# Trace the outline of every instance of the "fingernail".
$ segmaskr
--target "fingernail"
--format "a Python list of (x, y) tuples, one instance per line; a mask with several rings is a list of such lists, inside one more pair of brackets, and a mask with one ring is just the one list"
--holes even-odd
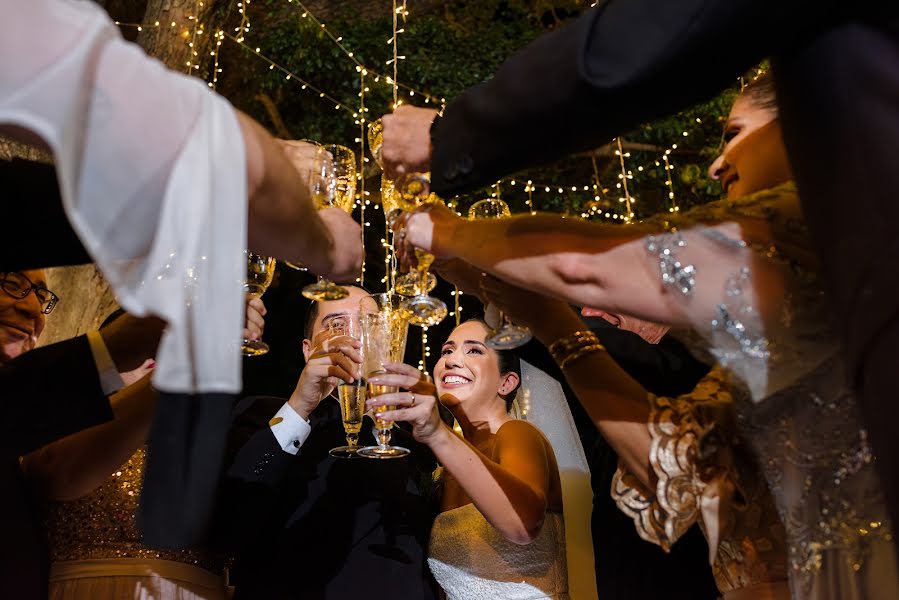
[(156, 365), (155, 360), (151, 360), (147, 366), (147, 369), (154, 369)]

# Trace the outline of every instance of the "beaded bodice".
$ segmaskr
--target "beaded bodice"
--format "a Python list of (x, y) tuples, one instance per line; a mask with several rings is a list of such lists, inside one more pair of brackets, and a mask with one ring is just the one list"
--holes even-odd
[[(733, 201), (717, 202), (685, 215), (678, 231), (648, 238), (644, 245), (670, 296), (693, 324), (693, 331), (682, 338), (697, 352), (712, 357), (734, 374), (733, 397), (737, 426), (762, 470), (787, 533), (793, 598), (820, 597), (827, 581), (839, 581), (844, 595), (854, 573), (862, 583), (868, 556), (875, 545), (880, 553), (893, 553), (890, 526), (871, 451), (852, 392), (847, 391), (836, 340), (831, 333), (822, 291), (817, 284), (816, 267), (799, 207), (795, 186), (791, 183)], [(741, 222), (742, 235), (727, 226), (694, 227), (703, 220)], [(892, 566), (892, 576), (879, 579), (899, 596), (899, 580)]]
[(140, 534), (136, 524), (136, 512), (138, 507), (146, 453), (144, 449), (139, 449), (111, 477), (92, 493), (71, 502), (56, 502), (51, 504), (48, 511), (47, 524), (51, 553), (53, 562), (73, 560), (127, 558), (148, 558), (169, 560), (198, 566), (216, 574), (223, 574), (226, 564), (223, 558), (207, 551), (190, 549), (178, 551), (160, 550), (147, 547), (140, 543)]

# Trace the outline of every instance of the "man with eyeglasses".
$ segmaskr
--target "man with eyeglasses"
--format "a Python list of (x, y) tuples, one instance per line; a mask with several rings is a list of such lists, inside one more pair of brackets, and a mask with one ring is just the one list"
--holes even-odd
[(45, 270), (0, 272), (0, 532), (0, 595), (21, 599), (46, 597), (49, 566), (41, 516), (23, 478), (19, 457), (62, 437), (107, 421), (114, 416), (107, 396), (124, 386), (119, 373), (134, 369), (154, 353), (162, 330), (162, 323), (157, 319), (139, 319), (127, 314), (102, 330), (34, 350), (49, 314), (60, 300), (48, 287)]

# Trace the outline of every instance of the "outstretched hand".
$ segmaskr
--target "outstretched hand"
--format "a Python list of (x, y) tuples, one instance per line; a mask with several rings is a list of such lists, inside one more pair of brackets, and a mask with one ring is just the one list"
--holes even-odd
[(412, 366), (400, 363), (389, 363), (385, 365), (386, 373), (370, 377), (367, 381), (376, 385), (397, 386), (403, 391), (385, 394), (370, 398), (366, 401), (367, 407), (374, 408), (380, 406), (394, 406), (393, 410), (386, 411), (378, 414), (379, 419), (394, 421), (407, 421), (412, 427), (414, 438), (421, 443), (430, 444), (437, 436), (446, 431), (446, 426), (440, 418), (437, 406), (437, 393), (436, 388), (426, 375)]
[(390, 179), (394, 180), (402, 175), (413, 172), (425, 172), (430, 170), (431, 147), (430, 128), (439, 111), (402, 104), (392, 114), (384, 115), (381, 119), (383, 126), (381, 155), (385, 174)]
[(244, 339), (253, 341), (261, 339), (264, 329), (265, 322), (264, 320), (267, 310), (261, 298), (247, 294), (246, 301), (246, 319), (243, 334)]
[(428, 204), (414, 212), (401, 214), (394, 226), (396, 251), (402, 269), (407, 270), (417, 265), (415, 254), (415, 248), (432, 254), (439, 259), (453, 258), (450, 247), (450, 242), (463, 222), (453, 211), (441, 204)]
[(574, 314), (572, 310), (566, 302), (515, 286), (490, 275), (482, 275), (480, 283), (480, 297), (485, 301), (493, 304), (504, 313), (514, 323), (530, 328), (539, 338), (539, 330), (544, 324), (553, 323), (562, 315)]

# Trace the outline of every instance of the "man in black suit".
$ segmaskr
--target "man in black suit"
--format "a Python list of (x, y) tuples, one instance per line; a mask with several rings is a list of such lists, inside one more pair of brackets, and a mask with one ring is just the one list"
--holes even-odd
[(0, 272), (0, 418), (3, 434), (0, 438), (0, 556), (0, 591), (19, 600), (46, 598), (49, 562), (42, 518), (21, 471), (19, 457), (62, 437), (109, 420), (113, 416), (107, 395), (123, 386), (118, 373), (132, 369), (155, 351), (161, 332), (160, 323), (156, 319), (140, 320), (128, 315), (103, 330), (31, 351), (44, 326), (45, 318), (59, 299), (48, 289), (43, 269)]
[[(432, 454), (398, 426), (392, 430), (395, 443), (413, 450), (410, 456), (393, 460), (339, 459), (329, 456), (329, 449), (346, 444), (339, 403), (328, 397), (339, 380), (349, 381), (358, 376), (358, 345), (345, 338), (329, 337), (328, 323), (335, 319), (353, 318), (366, 291), (350, 286), (347, 299), (313, 304), (309, 311), (303, 348), (306, 364), (291, 398), (249, 397), (240, 403), (231, 437), (232, 453), (217, 518), (218, 540), (238, 556), (230, 577), (240, 599), (337, 599), (363, 597), (376, 592), (398, 598), (433, 598), (432, 581), (426, 563), (427, 540), (436, 510), (432, 474), (436, 464)], [(360, 445), (375, 445), (370, 421), (365, 420), (360, 437)]]
[[(894, 159), (899, 136), (899, 3), (889, 0), (811, 2), (807, 0), (605, 0), (566, 27), (543, 36), (510, 58), (488, 82), (472, 87), (450, 103), (439, 120), (432, 111), (405, 106), (385, 118), (383, 156), (388, 175), (430, 170), (433, 191), (447, 197), (482, 186), (514, 171), (593, 147), (640, 124), (674, 112), (714, 95), (766, 56), (772, 56), (784, 137), (808, 223), (821, 261), (820, 272), (841, 334), (850, 386), (857, 392), (894, 523), (899, 518), (899, 421), (887, 418), (895, 393), (893, 348), (899, 336), (899, 203), (894, 201), (899, 179)], [(846, 222), (846, 199), (852, 198), (852, 221)]]

